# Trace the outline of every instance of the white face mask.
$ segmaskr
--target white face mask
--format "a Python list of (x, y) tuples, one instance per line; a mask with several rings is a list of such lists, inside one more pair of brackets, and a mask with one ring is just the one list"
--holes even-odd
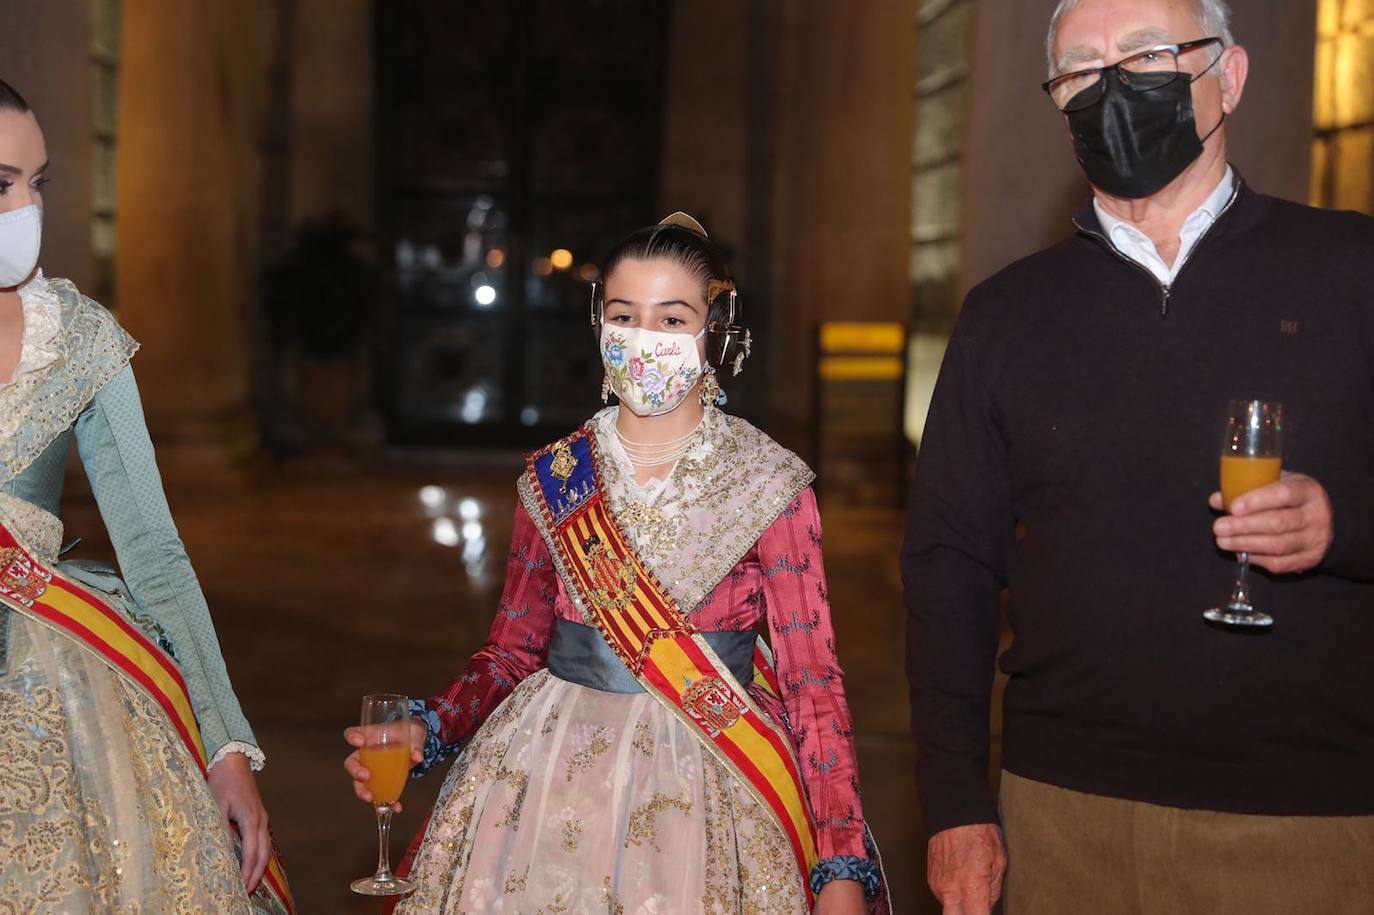
[(41, 245), (42, 229), (42, 207), (34, 204), (4, 213), (0, 213), (0, 288), (10, 288), (15, 287), (27, 280), (37, 265)]
[(601, 336), (601, 354), (614, 391), (624, 406), (639, 416), (661, 415), (679, 407), (701, 379), (702, 369), (697, 343), (706, 333), (705, 328), (698, 335), (667, 333), (605, 324)]

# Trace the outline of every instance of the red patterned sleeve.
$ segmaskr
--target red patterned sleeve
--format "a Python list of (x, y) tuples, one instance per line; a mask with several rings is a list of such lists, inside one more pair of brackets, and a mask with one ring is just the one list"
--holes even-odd
[(764, 576), (764, 594), (772, 644), (790, 728), (819, 833), (820, 859), (867, 859), (852, 719), (844, 694), (843, 677), (837, 656), (822, 554), (822, 531), (814, 493), (808, 486), (763, 534), (756, 546)]
[(423, 764), (414, 772), (417, 776), (460, 749), (486, 718), (513, 691), (518, 683), (545, 666), (549, 641), (553, 625), (557, 582), (550, 554), (524, 505), (517, 505), (504, 589), (486, 644), (471, 657), (466, 666), (443, 693), (417, 704), (414, 713), (423, 719), (429, 732)]

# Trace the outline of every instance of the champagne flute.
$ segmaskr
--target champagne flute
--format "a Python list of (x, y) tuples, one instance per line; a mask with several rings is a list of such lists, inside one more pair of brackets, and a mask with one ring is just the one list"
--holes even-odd
[(370, 772), (369, 789), (373, 795), (378, 825), (379, 851), (377, 871), (373, 876), (355, 881), (350, 886), (355, 893), (371, 896), (390, 896), (407, 894), (416, 888), (415, 882), (396, 876), (392, 871), (389, 860), (389, 833), (394, 806), (399, 800), (411, 767), (409, 698), (393, 694), (366, 695), (362, 702), (361, 726), (366, 742), (359, 750), (360, 763)]
[[(1230, 401), (1221, 456), (1221, 489), (1224, 508), (1229, 509), (1234, 500), (1248, 492), (1279, 480), (1281, 473), (1282, 441), (1282, 407), (1280, 403), (1259, 401)], [(1241, 551), (1237, 556), (1237, 573), (1232, 595), (1226, 605), (1206, 610), (1203, 615), (1205, 619), (1230, 626), (1264, 628), (1272, 626), (1274, 618), (1255, 609), (1251, 603), (1248, 584), (1249, 554)]]

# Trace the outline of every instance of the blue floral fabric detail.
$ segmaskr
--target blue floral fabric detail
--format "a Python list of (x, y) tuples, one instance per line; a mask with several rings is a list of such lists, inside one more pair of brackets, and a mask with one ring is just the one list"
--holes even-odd
[(421, 778), (439, 764), (458, 754), (463, 747), (461, 743), (445, 747), (442, 743), (440, 737), (442, 725), (437, 712), (427, 706), (424, 700), (412, 699), (410, 703), (410, 712), (412, 717), (422, 722), (427, 730), (423, 750), (423, 761), (411, 769), (411, 778)]
[(877, 866), (871, 859), (854, 856), (836, 856), (820, 860), (813, 868), (810, 875), (810, 882), (813, 893), (819, 894), (824, 886), (834, 880), (855, 880), (863, 886), (866, 899), (873, 900), (881, 888), (881, 877)]

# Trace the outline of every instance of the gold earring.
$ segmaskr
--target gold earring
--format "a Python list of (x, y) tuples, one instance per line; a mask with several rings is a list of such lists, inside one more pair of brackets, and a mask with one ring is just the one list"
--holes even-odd
[(611, 381), (608, 370), (603, 373), (603, 381), (601, 389), (601, 399), (604, 405), (608, 403), (611, 390)]
[(719, 381), (713, 368), (708, 367), (702, 377), (699, 388), (699, 396), (702, 406), (709, 407), (717, 404), (721, 391)]

